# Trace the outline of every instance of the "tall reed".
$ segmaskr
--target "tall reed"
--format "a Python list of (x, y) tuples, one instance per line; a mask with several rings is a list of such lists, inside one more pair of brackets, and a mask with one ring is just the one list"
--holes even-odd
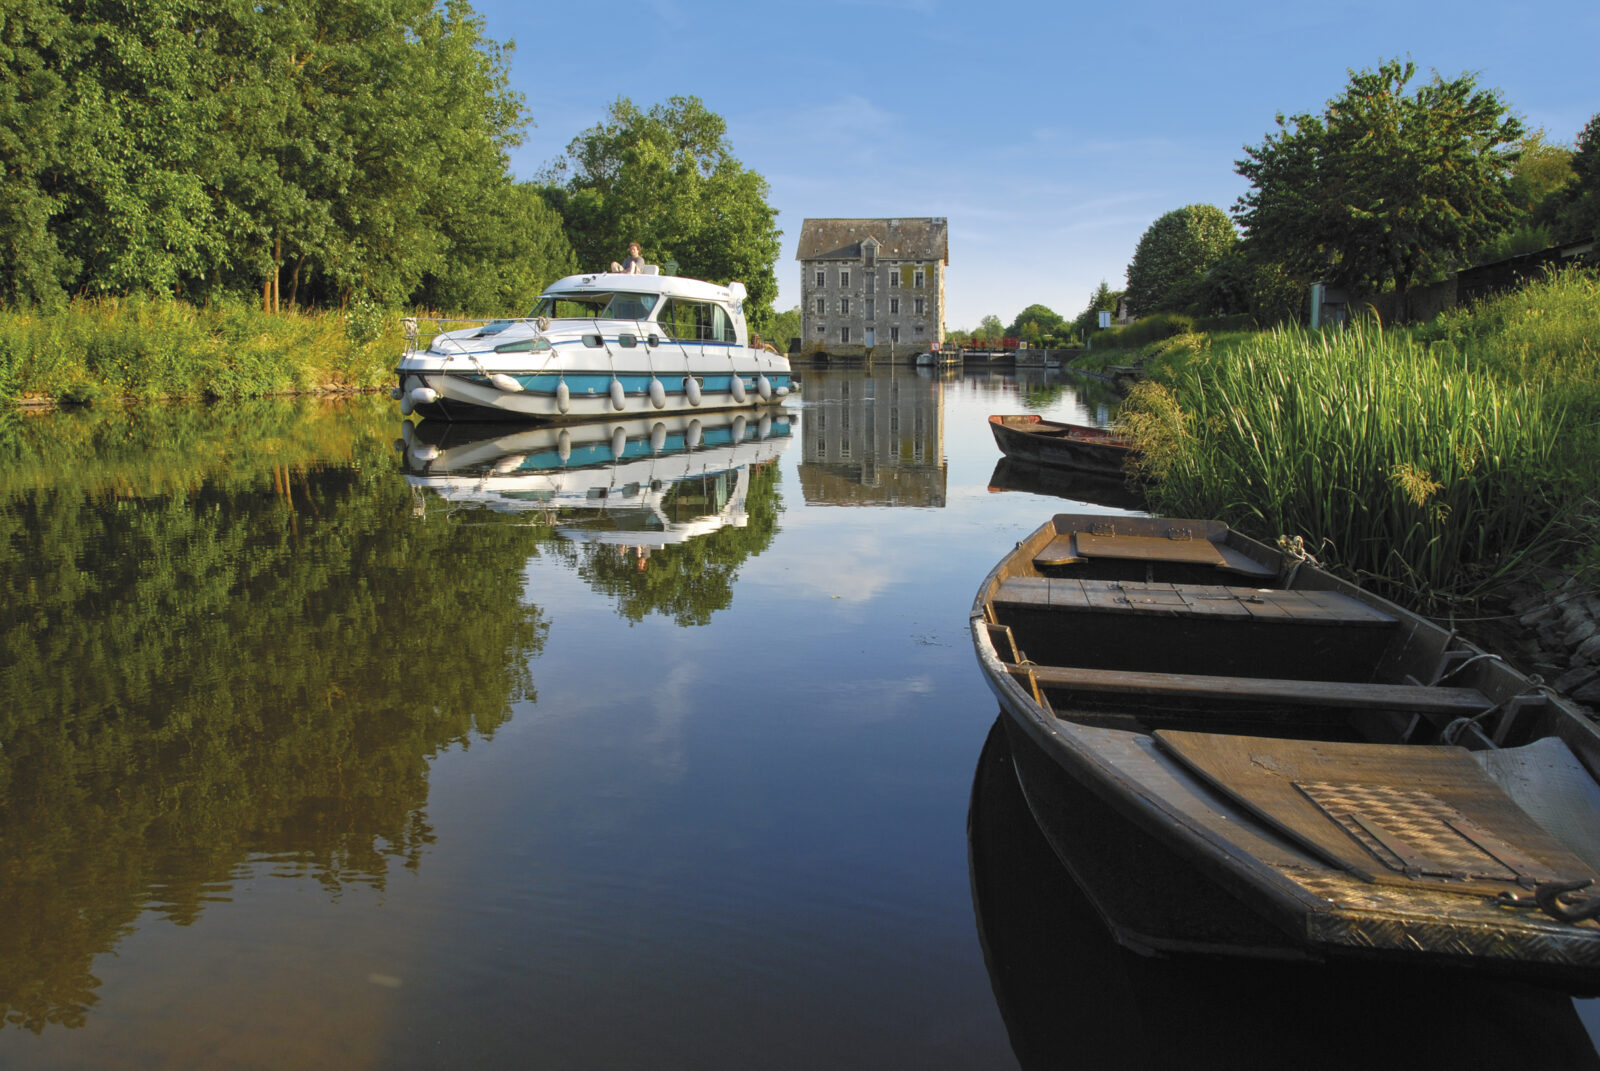
[(1550, 550), (1565, 491), (1557, 455), (1565, 410), (1526, 385), (1509, 385), (1470, 367), (1455, 351), (1440, 352), (1359, 324), (1342, 332), (1317, 335), (1293, 328), (1266, 333), (1173, 369), (1170, 382), (1142, 384), (1123, 407), (1123, 422), (1141, 446), (1155, 506), (1165, 513), (1221, 517), (1258, 536), (1302, 535), (1322, 560), (1393, 587), (1435, 596), (1469, 594), (1517, 566), (1528, 555)]
[(0, 310), (0, 402), (26, 400), (89, 400), (108, 397), (153, 398), (233, 398), (376, 387), (388, 379), (403, 342), (398, 316), (388, 317), (378, 338), (356, 338), (344, 314), (299, 311), (272, 315), (238, 301), (200, 307), (166, 299), (135, 297), (75, 302), (63, 310)]

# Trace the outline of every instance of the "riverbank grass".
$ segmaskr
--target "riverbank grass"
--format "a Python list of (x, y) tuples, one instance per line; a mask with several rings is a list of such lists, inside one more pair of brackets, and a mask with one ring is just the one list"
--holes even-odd
[(1171, 514), (1220, 517), (1257, 536), (1302, 535), (1317, 557), (1355, 576), (1434, 599), (1473, 596), (1516, 576), (1523, 567), (1571, 555), (1575, 514), (1594, 494), (1600, 451), (1593, 420), (1594, 337), (1600, 329), (1600, 304), (1578, 307), (1596, 283), (1590, 278), (1547, 282), (1431, 329), (1395, 333), (1367, 323), (1319, 335), (1295, 328), (1262, 333), (1221, 346), (1198, 343), (1129, 395), (1121, 420), (1142, 449), (1154, 509)]
[(265, 312), (240, 302), (197, 307), (166, 299), (136, 297), (74, 302), (59, 311), (0, 310), (0, 402), (90, 402), (120, 398), (246, 398), (277, 394), (351, 391), (378, 387), (388, 380), (404, 341), (399, 320), (360, 308), (346, 312)]

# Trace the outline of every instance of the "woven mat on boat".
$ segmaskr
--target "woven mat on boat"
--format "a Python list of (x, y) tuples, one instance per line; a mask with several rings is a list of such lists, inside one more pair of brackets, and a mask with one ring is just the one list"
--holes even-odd
[(1531, 818), (1487, 773), (1466, 749), (1460, 747), (1387, 745), (1276, 739), (1161, 730), (1154, 734), (1159, 744), (1216, 789), (1324, 859), (1368, 881), (1492, 893), (1544, 881), (1595, 878), (1597, 872)]

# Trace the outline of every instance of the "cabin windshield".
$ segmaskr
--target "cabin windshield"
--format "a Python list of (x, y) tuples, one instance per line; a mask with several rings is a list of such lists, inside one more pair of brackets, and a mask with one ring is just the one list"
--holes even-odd
[(530, 317), (548, 317), (554, 319), (599, 319), (646, 320), (654, 309), (660, 296), (653, 294), (596, 292), (571, 294), (549, 294), (541, 296)]

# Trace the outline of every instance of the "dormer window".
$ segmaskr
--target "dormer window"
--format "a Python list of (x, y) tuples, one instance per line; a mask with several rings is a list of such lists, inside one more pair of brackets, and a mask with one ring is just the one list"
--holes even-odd
[(875, 267), (876, 262), (877, 244), (875, 240), (869, 239), (862, 245), (864, 267), (869, 268)]

